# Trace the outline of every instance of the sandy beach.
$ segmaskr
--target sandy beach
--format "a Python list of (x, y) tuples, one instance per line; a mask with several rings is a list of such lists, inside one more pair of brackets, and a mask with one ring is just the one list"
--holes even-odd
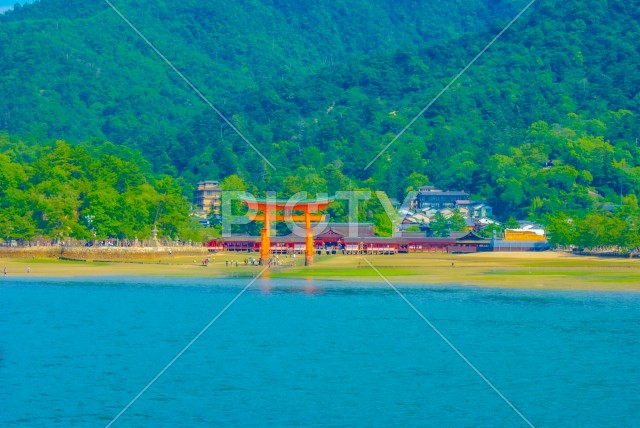
[[(273, 278), (313, 278), (327, 280), (357, 282), (384, 282), (378, 273), (368, 265), (367, 260), (386, 278), (393, 283), (420, 286), (451, 284), (489, 287), (551, 289), (640, 291), (640, 259), (586, 257), (560, 252), (542, 252), (538, 253), (482, 253), (458, 255), (435, 253), (392, 255), (325, 255), (316, 257), (314, 265), (309, 267), (302, 266), (303, 257), (278, 256), (282, 265), (268, 270), (262, 275)], [(260, 273), (261, 267), (244, 264), (244, 259), (257, 254), (235, 253), (208, 254), (203, 248), (189, 249), (158, 249), (148, 253), (123, 253), (114, 248), (107, 252), (90, 252), (65, 258), (20, 254), (16, 257), (7, 257), (7, 251), (0, 254), (0, 269), (7, 268), (7, 276), (36, 277), (133, 276), (251, 278)], [(210, 260), (206, 267), (201, 263), (207, 256)]]
[(356, 281), (364, 280), (369, 281), (382, 280), (378, 274), (368, 265), (367, 260), (378, 269), (380, 273), (392, 283), (405, 284), (431, 284), (435, 285), (452, 284), (491, 287), (545, 289), (606, 290), (640, 291), (640, 260), (635, 260), (576, 256), (572, 254), (553, 252), (539, 253), (481, 253), (460, 255), (442, 254), (414, 254), (383, 256), (331, 256), (320, 259), (312, 268), (295, 268), (271, 275), (278, 277), (294, 277), (299, 276), (329, 279)]

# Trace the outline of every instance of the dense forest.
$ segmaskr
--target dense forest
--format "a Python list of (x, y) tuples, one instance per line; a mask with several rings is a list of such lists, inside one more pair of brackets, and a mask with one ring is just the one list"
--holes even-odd
[[(488, 200), (499, 219), (526, 218), (546, 223), (558, 244), (567, 243), (561, 225), (621, 219), (626, 229), (638, 232), (637, 196), (640, 185), (640, 2), (616, 0), (538, 1), (369, 168), (364, 168), (527, 3), (523, 1), (293, 1), (285, 0), (124, 2), (114, 5), (168, 58), (271, 163), (273, 169), (180, 78), (105, 2), (42, 0), (0, 15), (0, 129), (6, 132), (0, 147), (0, 161), (12, 168), (0, 181), (2, 228), (22, 217), (37, 233), (80, 236), (88, 230), (82, 212), (102, 198), (77, 198), (66, 214), (71, 224), (56, 226), (43, 219), (30, 196), (65, 203), (63, 188), (42, 193), (46, 165), (63, 158), (54, 154), (63, 149), (77, 172), (65, 167), (67, 187), (79, 193), (78, 179), (91, 189), (147, 195), (146, 211), (129, 230), (123, 223), (103, 233), (143, 236), (155, 219), (159, 199), (175, 197), (176, 223), (166, 227), (168, 236), (195, 228), (188, 222), (188, 201), (197, 180), (234, 178), (257, 195), (271, 189), (284, 196), (302, 190), (331, 193), (348, 189), (381, 190), (402, 201), (406, 192), (426, 184), (469, 191), (474, 198)], [(137, 177), (129, 187), (102, 181), (92, 171), (111, 168), (115, 158)], [(390, 228), (380, 204), (364, 205), (361, 218), (375, 222), (380, 232)], [(17, 183), (23, 200), (10, 200), (8, 183)], [(331, 208), (333, 219), (344, 219), (344, 205)]]
[(200, 241), (203, 236), (198, 221), (189, 217), (189, 206), (175, 180), (168, 176), (152, 178), (149, 173), (151, 166), (136, 152), (108, 143), (83, 144), (73, 147), (59, 140), (50, 146), (28, 146), (21, 142), (11, 141), (5, 136), (0, 136), (0, 229), (4, 237), (29, 241), (37, 237), (46, 237), (60, 241), (72, 237), (89, 241), (110, 238), (149, 240), (154, 225), (165, 237)]

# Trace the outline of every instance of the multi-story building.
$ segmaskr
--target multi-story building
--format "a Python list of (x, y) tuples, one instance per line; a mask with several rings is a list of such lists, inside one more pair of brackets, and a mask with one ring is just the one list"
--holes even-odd
[(207, 180), (198, 183), (195, 193), (194, 202), (200, 211), (207, 215), (212, 212), (216, 215), (220, 215), (221, 193), (221, 189), (218, 181)]
[(428, 208), (442, 209), (445, 208), (456, 208), (456, 201), (461, 200), (467, 200), (469, 196), (468, 192), (460, 191), (444, 191), (431, 186), (420, 187), (416, 198), (417, 204), (417, 208), (421, 209)]

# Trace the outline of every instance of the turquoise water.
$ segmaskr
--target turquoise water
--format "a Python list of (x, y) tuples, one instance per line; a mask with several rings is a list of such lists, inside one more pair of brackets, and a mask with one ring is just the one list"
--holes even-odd
[[(258, 281), (115, 422), (113, 427), (262, 426), (526, 426), (524, 421), (392, 291), (379, 285), (347, 287), (334, 281)], [(0, 279), (0, 426), (68, 427), (73, 426), (104, 426), (236, 295), (247, 280), (135, 279), (22, 280)], [(640, 426), (640, 293), (526, 291), (456, 287), (432, 287), (402, 290), (406, 296), (535, 426)]]

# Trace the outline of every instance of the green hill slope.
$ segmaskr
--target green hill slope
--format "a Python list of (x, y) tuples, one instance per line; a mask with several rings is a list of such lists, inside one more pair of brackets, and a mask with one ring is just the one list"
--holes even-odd
[(483, 48), (526, 3), (513, 1), (350, 1), (275, 1), (207, 2), (197, 1), (125, 2), (116, 5), (271, 161), (274, 171), (208, 108), (160, 58), (103, 2), (43, 0), (0, 17), (0, 130), (41, 140), (60, 138), (77, 141), (98, 137), (142, 151), (156, 171), (178, 176), (186, 183), (237, 174), (261, 190), (272, 189), (288, 193), (303, 189), (332, 192), (350, 185), (382, 190), (401, 198), (407, 188), (430, 182), (446, 188), (462, 188), (491, 201), (501, 216), (539, 216), (564, 210), (585, 210), (603, 201), (615, 201), (640, 189), (640, 156), (636, 140), (640, 126), (640, 48), (640, 2), (583, 0), (561, 3), (539, 0), (366, 172), (363, 167)]
[[(270, 86), (274, 80), (300, 78), (327, 64), (339, 63), (355, 55), (450, 38), (465, 32), (485, 28), (492, 12), (485, 3), (463, 0), (448, 3), (446, 11), (438, 13), (438, 2), (346, 1), (214, 1), (123, 2), (114, 5), (216, 105), (229, 115), (252, 110), (250, 105), (226, 105), (244, 91)], [(176, 128), (186, 123), (203, 109), (203, 104), (161, 59), (103, 2), (43, 0), (0, 16), (0, 86), (2, 90), (0, 127), (12, 133), (34, 133), (47, 137), (80, 139), (98, 136), (146, 150), (167, 138), (176, 138)], [(162, 153), (150, 152), (153, 162), (159, 166), (170, 158), (162, 159)], [(463, 22), (453, 18), (463, 11), (467, 16)]]

